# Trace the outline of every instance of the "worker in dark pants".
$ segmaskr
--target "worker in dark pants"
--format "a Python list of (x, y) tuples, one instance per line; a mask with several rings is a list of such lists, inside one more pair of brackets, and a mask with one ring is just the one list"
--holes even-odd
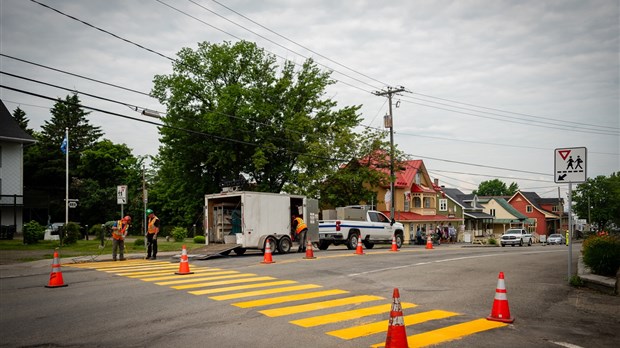
[(306, 224), (302, 218), (296, 214), (293, 214), (292, 230), (295, 232), (296, 239), (299, 244), (298, 252), (306, 252), (306, 236), (308, 229)]
[(157, 251), (157, 236), (159, 232), (160, 228), (160, 221), (158, 217), (154, 213), (152, 209), (147, 209), (146, 212), (148, 216), (147, 221), (147, 255), (146, 259), (156, 259)]

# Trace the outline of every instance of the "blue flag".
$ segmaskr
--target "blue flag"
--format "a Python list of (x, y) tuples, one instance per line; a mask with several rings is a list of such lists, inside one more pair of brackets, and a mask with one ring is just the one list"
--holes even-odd
[(67, 152), (67, 149), (68, 141), (67, 137), (65, 136), (60, 147), (61, 152), (64, 154), (68, 153)]

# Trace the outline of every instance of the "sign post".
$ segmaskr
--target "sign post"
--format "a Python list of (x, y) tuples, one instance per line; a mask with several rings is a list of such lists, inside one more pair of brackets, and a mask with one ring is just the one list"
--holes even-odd
[(568, 246), (568, 280), (569, 284), (572, 276), (572, 242), (573, 234), (572, 211), (572, 184), (586, 182), (587, 178), (587, 147), (576, 147), (574, 148), (561, 148), (555, 149), (554, 158), (554, 181), (557, 183), (568, 183), (568, 238), (567, 242)]
[(117, 187), (117, 204), (121, 204), (121, 219), (124, 215), (123, 208), (125, 203), (126, 205), (128, 201), (127, 194), (127, 185), (120, 185), (118, 186)]

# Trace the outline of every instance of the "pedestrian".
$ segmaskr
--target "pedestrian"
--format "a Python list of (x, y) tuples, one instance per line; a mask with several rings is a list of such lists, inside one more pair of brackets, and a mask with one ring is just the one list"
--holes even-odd
[(450, 243), (455, 243), (457, 239), (456, 233), (456, 229), (449, 223), (448, 230), (450, 239)]
[(147, 255), (146, 259), (151, 259), (155, 260), (157, 253), (157, 236), (160, 230), (160, 220), (154, 213), (152, 209), (147, 209), (146, 214), (148, 215), (147, 220)]
[(112, 227), (113, 249), (113, 261), (117, 261), (117, 249), (119, 252), (120, 260), (123, 261), (125, 260), (124, 253), (124, 240), (127, 235), (129, 226), (131, 222), (131, 216), (126, 216), (121, 219), (115, 222)]
[(416, 236), (416, 244), (419, 245), (423, 245), (424, 243), (423, 241), (422, 230), (420, 226), (417, 227)]
[(303, 219), (298, 214), (293, 214), (293, 220), (291, 228), (295, 234), (295, 238), (299, 244), (298, 252), (306, 252), (306, 242), (307, 226)]

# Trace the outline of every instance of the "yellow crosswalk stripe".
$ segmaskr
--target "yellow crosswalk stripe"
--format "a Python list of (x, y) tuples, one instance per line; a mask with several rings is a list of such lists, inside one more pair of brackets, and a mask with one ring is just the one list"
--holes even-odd
[(184, 278), (186, 275), (183, 276), (183, 279), (179, 279), (179, 274), (174, 278), (169, 278), (177, 280), (171, 280), (163, 282), (158, 282), (154, 284), (161, 285), (170, 285), (190, 283), (196, 282), (217, 280), (238, 278), (258, 276), (256, 274), (250, 273), (243, 273), (227, 274), (226, 272), (222, 272), (228, 275), (216, 275), (214, 276), (210, 274), (201, 274), (200, 277), (196, 277)]
[[(153, 281), (168, 280), (176, 279), (177, 280), (184, 279), (188, 279), (196, 277), (202, 277), (206, 276), (206, 274), (198, 273), (193, 273), (195, 274), (190, 274), (179, 276), (181, 275), (172, 275), (156, 277), (144, 278), (140, 278), (140, 280), (149, 282)], [(218, 271), (214, 272), (208, 273), (209, 276), (217, 275), (232, 274), (238, 274), (241, 272), (235, 271)], [(158, 284), (161, 285), (163, 284)]]
[(232, 279), (207, 282), (196, 283), (181, 285), (172, 286), (172, 288), (179, 290), (195, 288), (209, 287), (211, 286), (226, 285), (238, 283), (246, 283), (260, 281), (273, 280), (277, 278), (266, 276), (260, 277), (255, 277)]
[[(389, 322), (389, 320), (385, 320), (376, 322), (328, 332), (327, 334), (347, 340), (387, 331)], [(423, 322), (445, 318), (458, 315), (458, 313), (451, 312), (440, 310), (435, 310), (426, 312), (404, 316), (405, 326), (418, 324)]]
[(311, 303), (307, 304), (284, 307), (258, 311), (258, 312), (270, 317), (276, 317), (293, 314), (306, 312), (346, 305), (354, 305), (372, 301), (383, 300), (386, 298), (377, 296), (362, 295), (345, 298)]
[(245, 285), (237, 286), (226, 287), (211, 289), (209, 289), (192, 291), (188, 292), (195, 295), (200, 295), (239, 290), (243, 290), (247, 289), (265, 287), (290, 284), (297, 283), (297, 281), (287, 280), (280, 280), (282, 281), (277, 281), (261, 283)]
[(120, 276), (128, 276), (126, 277), (132, 276), (155, 275), (161, 275), (173, 273), (178, 270), (178, 266), (174, 267), (160, 267), (149, 269), (136, 270), (130, 271), (125, 270), (121, 271), (106, 271), (109, 273), (113, 273)]
[[(388, 303), (371, 307), (364, 308), (341, 312), (334, 313), (291, 321), (290, 323), (303, 327), (313, 327), (333, 323), (356, 319), (377, 314), (384, 314), (388, 315), (391, 310), (392, 303)], [(400, 302), (403, 309), (412, 308), (417, 306), (416, 304), (404, 302)]]
[(264, 306), (283, 303), (316, 298), (334, 295), (345, 294), (350, 292), (348, 291), (336, 289), (334, 290), (329, 290), (290, 295), (275, 297), (244, 302), (232, 303), (232, 305), (242, 308), (247, 308)]
[[(480, 332), (502, 327), (506, 326), (509, 324), (494, 321), (490, 321), (484, 318), (479, 319), (463, 323), (449, 326), (434, 330), (410, 336), (407, 339), (409, 348), (424, 347), (458, 339)], [(381, 343), (371, 346), (374, 347), (384, 347), (386, 343)]]
[[(117, 273), (117, 275), (121, 275), (130, 278), (142, 278), (145, 276), (153, 277), (158, 276), (175, 275), (175, 273), (178, 269), (178, 266), (173, 269), (168, 269), (159, 271), (145, 272), (126, 273), (126, 274)], [(191, 268), (191, 270), (194, 274), (198, 274), (203, 276), (211, 272), (215, 272), (211, 269)]]
[[(301, 285), (286, 287), (276, 288), (246, 292), (224, 295), (209, 297), (211, 299), (220, 301), (223, 300), (236, 299), (240, 298), (257, 296), (266, 295), (277, 293), (288, 292), (302, 290), (317, 288), (323, 287), (322, 286), (313, 284), (304, 284), (306, 285)], [(198, 295), (193, 290), (188, 293)]]

